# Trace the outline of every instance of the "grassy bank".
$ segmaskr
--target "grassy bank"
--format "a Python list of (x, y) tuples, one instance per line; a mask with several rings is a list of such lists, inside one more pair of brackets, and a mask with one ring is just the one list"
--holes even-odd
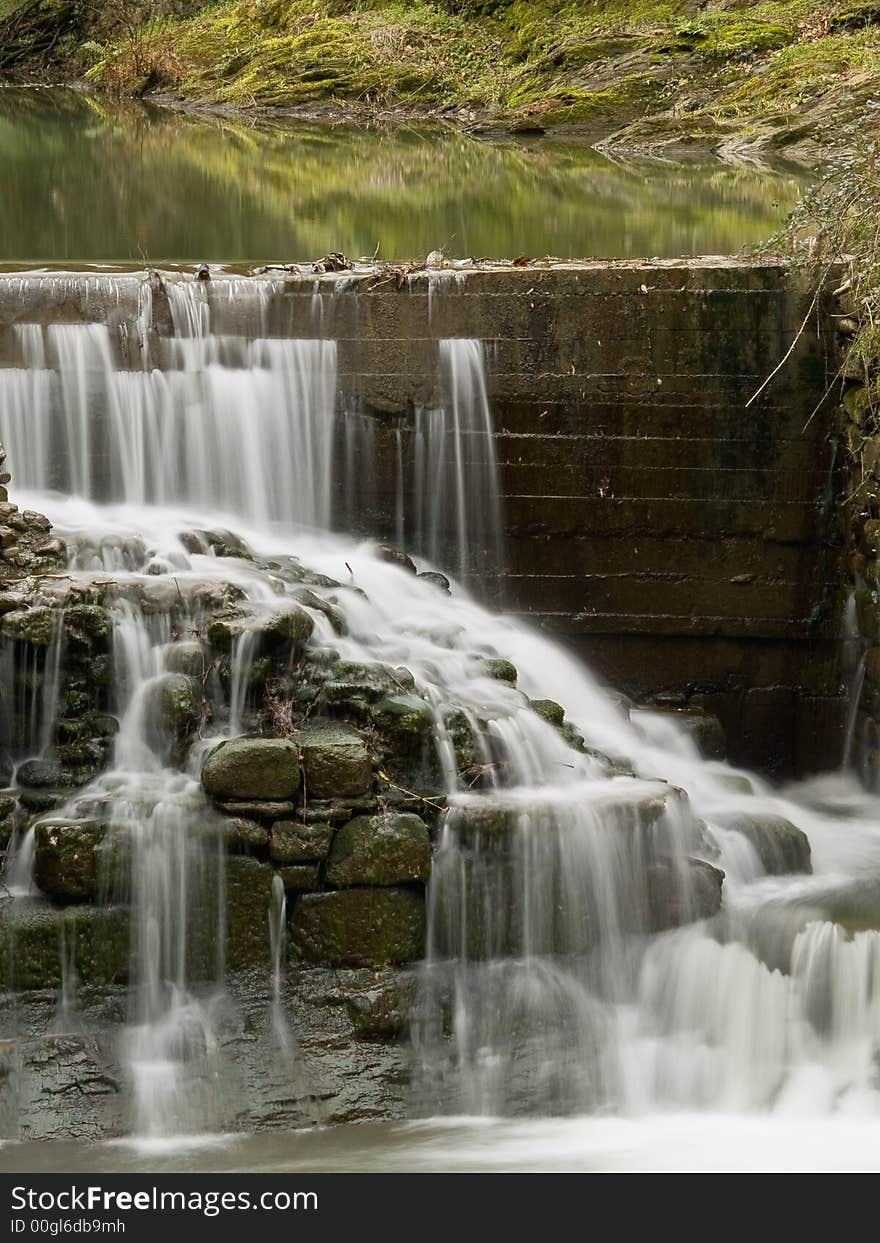
[[(380, 0), (243, 0), (196, 9), (132, 2), (95, 9), (75, 0), (0, 0), (0, 67), (58, 63), (95, 87), (120, 94), (170, 93), (192, 103), (241, 108), (281, 108), (317, 112), (335, 109), (450, 113), (470, 123), (517, 129), (563, 129), (645, 148), (695, 142), (718, 147), (733, 144), (806, 151), (823, 126), (854, 116), (880, 85), (880, 0), (845, 0), (820, 5), (814, 0), (732, 5), (727, 0), (698, 7), (683, 0), (405, 0), (385, 4)], [(42, 36), (26, 51), (27, 13), (41, 16)], [(45, 32), (48, 11), (62, 33), (47, 48)]]

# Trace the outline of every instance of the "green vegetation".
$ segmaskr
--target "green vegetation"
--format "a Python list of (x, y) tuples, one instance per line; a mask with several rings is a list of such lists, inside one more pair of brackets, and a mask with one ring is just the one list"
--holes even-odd
[[(95, 87), (122, 96), (164, 91), (198, 103), (239, 108), (279, 108), (315, 112), (343, 109), (465, 114), (468, 120), (518, 129), (564, 127), (604, 136), (623, 129), (622, 141), (643, 146), (674, 144), (696, 136), (717, 142), (734, 133), (777, 148), (799, 142), (831, 115), (854, 116), (880, 80), (880, 4), (848, 1), (787, 0), (730, 7), (725, 0), (712, 0), (698, 11), (690, 0), (322, 0), (230, 0), (198, 9), (169, 7), (170, 0), (132, 0), (81, 11), (78, 0), (0, 0), (0, 67), (58, 57)], [(63, 31), (60, 44), (46, 45), (44, 16), (51, 10)], [(27, 13), (33, 17), (33, 32), (23, 33)]]

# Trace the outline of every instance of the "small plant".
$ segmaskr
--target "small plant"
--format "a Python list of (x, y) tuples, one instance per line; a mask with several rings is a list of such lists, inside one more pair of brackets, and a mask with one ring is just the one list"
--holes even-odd
[(151, 91), (176, 85), (183, 76), (182, 64), (171, 44), (171, 23), (166, 18), (158, 18), (141, 25), (134, 21), (127, 28), (124, 35), (109, 54), (103, 54), (86, 74), (86, 79), (100, 84), (106, 90), (113, 95), (140, 97)]

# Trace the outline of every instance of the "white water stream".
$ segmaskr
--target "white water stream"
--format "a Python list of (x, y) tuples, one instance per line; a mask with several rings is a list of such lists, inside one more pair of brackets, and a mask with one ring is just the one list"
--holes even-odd
[[(415, 1019), (416, 1107), (425, 1113), (558, 1116), (601, 1111), (629, 1118), (694, 1113), (880, 1117), (880, 800), (840, 773), (781, 792), (723, 764), (706, 762), (666, 718), (623, 711), (576, 659), (515, 620), (486, 610), (458, 586), (450, 597), (332, 528), (336, 411), (335, 344), (268, 338), (258, 314), (249, 337), (214, 337), (198, 285), (172, 303), (176, 328), (163, 370), (128, 371), (115, 364), (108, 328), (88, 324), (42, 335), (26, 324), (19, 329), (26, 367), (0, 369), (0, 437), (7, 446), (19, 504), (46, 513), (69, 546), (73, 579), (117, 582), (113, 647), (120, 727), (111, 769), (73, 802), (109, 806), (111, 826), (131, 850), (133, 1002), (125, 1040), (135, 1134), (166, 1136), (220, 1126), (218, 1023), (223, 991), (222, 869), (196, 776), (209, 737), (179, 766), (156, 722), (155, 702), (168, 673), (169, 613), (157, 605), (170, 575), (200, 625), (199, 593), (233, 584), (258, 616), (294, 588), (261, 564), (194, 545), (191, 531), (232, 532), (261, 560), (294, 555), (307, 568), (362, 591), (327, 590), (348, 632), (340, 638), (317, 608), (312, 643), (332, 645), (344, 658), (406, 667), (435, 713), (437, 744), (451, 802), (431, 881), (429, 947)], [(470, 532), (489, 547), (499, 531), (487, 392), (480, 344), (448, 340), (439, 347), (449, 395), (443, 411), (419, 415), (415, 515), (398, 515), (400, 533), (451, 573), (467, 567)], [(669, 886), (683, 912), (694, 898), (688, 856), (707, 860), (726, 873), (720, 915), (653, 934), (648, 874), (659, 852), (669, 863)], [(757, 851), (731, 818), (782, 816), (809, 836), (813, 874), (768, 875)], [(480, 788), (459, 789), (449, 757), (448, 721), (454, 712), (483, 725)], [(251, 645), (237, 643), (224, 731), (242, 729)], [(575, 752), (523, 697), (558, 700), (591, 749)], [(267, 965), (276, 1005), (284, 946), (283, 892), (267, 911)], [(491, 832), (473, 833), (473, 818), (499, 814), (509, 822), (510, 851), (501, 858)], [(214, 951), (213, 989), (193, 986), (192, 955)], [(520, 672), (517, 689), (486, 675), (485, 659), (510, 659)], [(52, 699), (30, 716), (31, 739), (42, 739)], [(368, 474), (361, 436), (349, 450), (354, 468)], [(30, 864), (22, 841), (15, 867)], [(479, 455), (464, 446), (482, 433)]]

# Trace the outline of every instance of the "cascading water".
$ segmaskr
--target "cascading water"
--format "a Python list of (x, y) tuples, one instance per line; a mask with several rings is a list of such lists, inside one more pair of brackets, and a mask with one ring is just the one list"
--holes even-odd
[[(124, 1040), (135, 1133), (160, 1136), (222, 1125), (224, 928), (222, 853), (196, 773), (210, 742), (250, 728), (254, 645), (246, 627), (232, 641), (229, 685), (211, 687), (213, 717), (189, 749), (180, 747), (166, 716), (182, 638), (200, 633), (214, 601), (228, 593), (256, 619), (295, 598), (314, 620), (313, 646), (330, 645), (342, 660), (409, 670), (412, 696), (433, 714), (438, 797), (447, 803), (430, 888), (429, 941), (413, 1018), (419, 1107), (425, 1112), (505, 1114), (680, 1110), (880, 1111), (880, 933), (864, 921), (859, 894), (880, 884), (879, 802), (843, 774), (779, 793), (721, 763), (707, 763), (666, 717), (623, 712), (573, 658), (511, 619), (486, 611), (459, 588), (450, 596), (336, 532), (332, 485), (340, 470), (334, 343), (271, 337), (265, 299), (242, 336), (211, 331), (216, 294), (178, 282), (169, 298), (175, 334), (162, 343), (162, 367), (124, 367), (121, 346), (106, 325), (67, 326), (63, 332), (18, 326), (22, 366), (0, 369), (0, 430), (26, 503), (48, 514), (69, 546), (69, 581), (109, 599), (119, 727), (110, 768), (53, 815), (84, 817), (101, 806), (113, 841), (104, 882), (109, 897), (128, 885), (133, 914), (131, 1010)], [(400, 524), (406, 542), (447, 569), (469, 572), (468, 537), (491, 547), (499, 530), (486, 382), (479, 343), (445, 341), (438, 347), (448, 395), (445, 413), (419, 413), (412, 463), (400, 452), (397, 480), (413, 467), (415, 505)], [(272, 1021), (279, 1028), (286, 895), (276, 884), (263, 916)], [(4, 740), (20, 759), (48, 748), (41, 723), (54, 715), (51, 673), (23, 738)], [(475, 737), (472, 771), (464, 779), (454, 760), (454, 732), (463, 720)], [(516, 687), (486, 670), (501, 655), (520, 670)], [(306, 596), (299, 573), (284, 574), (293, 554), (312, 576)], [(358, 433), (348, 469), (369, 473)], [(807, 868), (800, 829), (810, 838), (812, 873)], [(715, 909), (719, 872), (725, 873), (722, 910)]]

